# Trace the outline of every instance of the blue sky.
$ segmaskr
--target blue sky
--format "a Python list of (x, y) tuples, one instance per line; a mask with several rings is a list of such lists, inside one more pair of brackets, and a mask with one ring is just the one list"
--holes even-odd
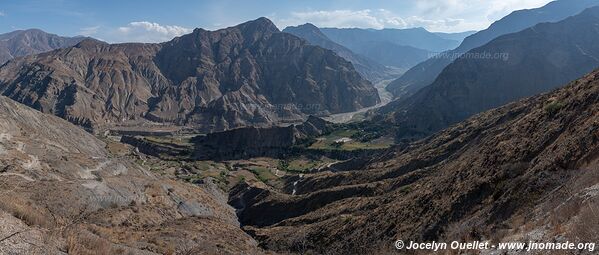
[(264, 16), (270, 18), (281, 29), (289, 25), (297, 25), (309, 22), (321, 27), (401, 28), (416, 27), (424, 27), (430, 31), (453, 32), (484, 29), (491, 23), (515, 10), (540, 7), (551, 0), (314, 0), (255, 0), (251, 1), (233, 0), (210, 0), (192, 1), (172, 0), (168, 1), (144, 0), (107, 0), (103, 1), (81, 0), (0, 0), (0, 34), (18, 29), (39, 28), (49, 32), (67, 36), (82, 35), (92, 36), (110, 42), (124, 42), (128, 41), (147, 42), (165, 41), (199, 27), (212, 30), (229, 26)]

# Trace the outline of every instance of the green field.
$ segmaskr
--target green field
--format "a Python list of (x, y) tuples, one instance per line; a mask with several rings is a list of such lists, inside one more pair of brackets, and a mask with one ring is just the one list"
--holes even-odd
[[(308, 148), (312, 149), (335, 150), (347, 150), (372, 149), (380, 149), (389, 148), (393, 143), (393, 138), (383, 138), (377, 139), (367, 142), (362, 142), (358, 141), (356, 136), (359, 134), (359, 130), (349, 129), (342, 129), (325, 136), (317, 138), (315, 142)], [(343, 142), (336, 142), (341, 139), (348, 140)]]

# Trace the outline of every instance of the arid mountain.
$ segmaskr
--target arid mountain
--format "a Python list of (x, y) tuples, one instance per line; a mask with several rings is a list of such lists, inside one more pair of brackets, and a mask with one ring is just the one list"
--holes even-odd
[(450, 51), (427, 60), (415, 66), (409, 70), (401, 77), (388, 85), (387, 89), (395, 96), (404, 98), (433, 83), (443, 69), (455, 60), (457, 56), (477, 47), (481, 46), (502, 35), (517, 32), (540, 23), (547, 22), (556, 22), (577, 14), (590, 7), (599, 5), (599, 0), (557, 0), (539, 8), (533, 9), (516, 11), (494, 23), (488, 28), (478, 32), (466, 38), (457, 49)]
[(0, 98), (0, 254), (250, 254), (261, 253), (254, 240), (240, 229), (233, 209), (226, 204), (226, 196), (208, 180), (201, 187), (158, 175), (130, 161), (127, 157), (110, 154), (105, 148), (107, 144), (97, 139), (92, 135), (64, 120), (54, 116), (41, 113), (5, 97)]
[(275, 250), (332, 254), (394, 254), (398, 252), (392, 245), (396, 240), (413, 241), (468, 241), (475, 240), (537, 242), (552, 240), (576, 242), (595, 241), (599, 236), (596, 231), (599, 217), (593, 210), (599, 205), (599, 155), (599, 70), (563, 88), (549, 94), (534, 97), (483, 113), (424, 140), (400, 148), (392, 149), (378, 158), (371, 159), (367, 166), (351, 171), (310, 174), (291, 179), (284, 191), (240, 184), (233, 192), (230, 203), (240, 209), (239, 217), (246, 231), (255, 237), (263, 247)]
[(0, 68), (0, 92), (4, 95), (47, 113), (52, 113), (89, 129), (147, 121), (192, 126), (203, 132), (216, 131), (245, 126), (257, 126), (300, 121), (310, 114), (320, 115), (352, 111), (377, 104), (380, 100), (375, 88), (358, 74), (350, 63), (329, 50), (307, 44), (304, 40), (290, 34), (280, 32), (272, 22), (265, 17), (236, 26), (216, 31), (196, 29), (191, 33), (161, 44), (108, 44), (96, 41), (86, 40), (73, 47), (11, 61)]
[(308, 23), (303, 25), (294, 27), (287, 27), (282, 31), (288, 33), (295, 35), (308, 41), (310, 44), (319, 46), (326, 49), (330, 49), (354, 65), (355, 69), (365, 78), (374, 83), (391, 77), (393, 71), (381, 64), (380, 64), (373, 60), (355, 53), (343, 46), (332, 41), (315, 26), (312, 24)]
[(4, 34), (0, 34), (0, 65), (16, 57), (36, 54), (62, 48), (73, 46), (85, 39), (88, 39), (85, 37), (63, 37), (45, 32), (37, 29), (30, 29), (28, 30), (19, 30)]
[(484, 46), (469, 51), (467, 57), (458, 59), (446, 68), (433, 84), (421, 90), (406, 100), (399, 100), (384, 107), (380, 112), (393, 111), (393, 120), (399, 129), (398, 138), (425, 136), (463, 120), (477, 113), (529, 96), (549, 91), (599, 67), (599, 30), (599, 7), (593, 7), (586, 10), (580, 14), (556, 23), (542, 23), (520, 32), (499, 37)]

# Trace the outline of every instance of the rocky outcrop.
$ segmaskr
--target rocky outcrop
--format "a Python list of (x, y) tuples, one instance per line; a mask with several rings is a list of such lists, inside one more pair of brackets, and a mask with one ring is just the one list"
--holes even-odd
[(599, 23), (599, 6), (585, 10), (580, 14), (556, 23), (543, 23), (517, 33), (502, 36), (481, 47), (469, 51), (465, 57), (457, 60), (446, 68), (433, 84), (421, 90), (410, 98), (391, 103), (379, 111), (383, 114), (387, 111), (392, 111), (392, 118), (399, 130), (397, 134), (398, 139), (425, 136), (463, 120), (477, 113), (529, 96), (549, 91), (581, 76), (599, 67), (599, 46), (596, 42), (599, 38), (599, 32), (596, 28)]
[(4, 97), (0, 97), (0, 226), (0, 254), (170, 254), (253, 254), (262, 252), (253, 240), (240, 229), (233, 210), (208, 187), (192, 185), (157, 175), (127, 159), (111, 155), (105, 150), (106, 144), (83, 130), (57, 117), (41, 113)]
[(549, 3), (542, 7), (533, 9), (516, 11), (501, 19), (495, 22), (488, 28), (472, 35), (466, 38), (457, 49), (448, 51), (431, 58), (415, 66), (409, 70), (402, 76), (388, 85), (387, 89), (395, 96), (404, 98), (433, 83), (442, 71), (446, 67), (463, 54), (473, 49), (484, 45), (496, 38), (503, 35), (517, 32), (543, 22), (556, 22), (577, 14), (590, 7), (599, 5), (599, 0), (582, 0), (578, 1), (566, 0), (557, 0)]
[(380, 102), (376, 89), (356, 72), (351, 64), (329, 50), (310, 45), (295, 36), (280, 32), (273, 23), (264, 18), (216, 31), (197, 29), (191, 33), (161, 44), (108, 44), (91, 40), (85, 40), (74, 47), (10, 61), (0, 68), (0, 92), (6, 96), (46, 113), (51, 113), (90, 129), (99, 129), (132, 122), (147, 121), (197, 127), (200, 132), (218, 131), (247, 126), (269, 126), (273, 124), (302, 121), (309, 114), (322, 115), (353, 111)]
[(393, 77), (393, 71), (371, 59), (353, 52), (347, 48), (330, 40), (327, 36), (322, 33), (319, 28), (309, 23), (294, 27), (287, 27), (282, 31), (288, 33), (295, 35), (308, 41), (310, 44), (319, 46), (323, 48), (332, 50), (338, 55), (351, 62), (358, 72), (365, 78), (374, 83)]
[(263, 246), (273, 250), (341, 254), (384, 254), (398, 252), (392, 244), (399, 239), (407, 241), (480, 240), (504, 241), (553, 240), (580, 242), (597, 240), (596, 226), (590, 227), (587, 222), (599, 222), (599, 217), (588, 210), (599, 205), (599, 197), (596, 192), (599, 167), (599, 121), (599, 70), (552, 93), (534, 97), (483, 113), (421, 141), (390, 150), (362, 167), (349, 172), (308, 174), (294, 180), (295, 195), (264, 187), (241, 185), (232, 191), (230, 203), (240, 208), (239, 217), (246, 231), (254, 236)]
[(4, 34), (0, 34), (0, 65), (13, 58), (36, 54), (62, 48), (73, 46), (85, 39), (88, 39), (85, 37), (63, 37), (45, 32), (37, 29), (30, 29), (28, 30), (19, 30)]
[(300, 125), (293, 125), (285, 127), (259, 128), (242, 128), (195, 137), (192, 141), (195, 145), (193, 158), (203, 160), (247, 159), (246, 158), (267, 156), (274, 157), (280, 157), (293, 152), (294, 147), (306, 142), (331, 130), (333, 125), (317, 117), (310, 116), (307, 121)]

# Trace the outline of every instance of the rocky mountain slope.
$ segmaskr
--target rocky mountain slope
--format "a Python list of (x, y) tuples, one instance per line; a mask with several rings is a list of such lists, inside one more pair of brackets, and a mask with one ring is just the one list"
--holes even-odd
[(139, 121), (149, 121), (196, 127), (200, 132), (210, 132), (245, 126), (257, 126), (300, 121), (310, 114), (325, 114), (347, 112), (374, 105), (380, 101), (376, 90), (370, 82), (360, 77), (351, 64), (331, 51), (307, 44), (304, 40), (292, 35), (280, 32), (272, 22), (263, 17), (237, 26), (215, 31), (196, 29), (191, 33), (161, 44), (108, 44), (91, 40), (86, 40), (70, 48), (18, 59), (9, 62), (0, 68), (0, 92), (4, 95), (46, 113), (52, 113), (89, 129), (96, 129), (129, 123), (137, 125)]
[(330, 49), (354, 65), (355, 69), (365, 78), (374, 83), (389, 78), (393, 71), (383, 65), (376, 62), (376, 61), (355, 53), (343, 46), (332, 41), (321, 32), (319, 28), (309, 23), (306, 24), (294, 27), (288, 27), (283, 30), (283, 32), (290, 33), (306, 40), (311, 44), (319, 46), (326, 49)]
[(502, 35), (517, 32), (540, 23), (547, 22), (556, 22), (577, 14), (590, 7), (599, 5), (599, 0), (557, 0), (542, 7), (533, 9), (516, 11), (494, 23), (488, 28), (478, 32), (466, 38), (457, 49), (449, 51), (443, 54), (425, 61), (408, 70), (404, 75), (388, 85), (387, 89), (397, 97), (406, 97), (433, 83), (440, 73), (460, 55), (485, 44)]
[(553, 240), (577, 242), (595, 241), (599, 236), (588, 223), (599, 222), (599, 216), (592, 211), (599, 203), (597, 188), (599, 182), (599, 70), (554, 92), (526, 99), (476, 116), (424, 140), (391, 150), (378, 158), (371, 159), (367, 166), (353, 171), (338, 173), (327, 172), (305, 175), (289, 181), (288, 185), (296, 191), (295, 195), (268, 188), (240, 185), (233, 191), (230, 203), (240, 209), (239, 217), (246, 231), (254, 236), (263, 247), (276, 250), (336, 254), (393, 254), (398, 252), (393, 246), (394, 240), (414, 241), (471, 240), (510, 241), (546, 241)]
[(85, 131), (58, 117), (41, 113), (4, 97), (0, 98), (0, 253), (5, 254), (185, 254), (220, 254), (262, 253), (253, 239), (240, 230), (233, 209), (226, 205), (225, 196), (208, 183), (200, 187), (156, 175), (123, 157), (110, 154), (105, 148), (106, 144)]
[(63, 37), (45, 32), (37, 29), (30, 29), (28, 30), (21, 30), (10, 32), (11, 33), (0, 34), (0, 65), (16, 57), (36, 54), (62, 48), (73, 46), (87, 38), (83, 37)]
[[(596, 42), (599, 38), (599, 6), (585, 10), (580, 14), (556, 23), (543, 23), (517, 33), (502, 36), (481, 47), (471, 50), (467, 54), (474, 56), (483, 56), (487, 53), (490, 57), (460, 58), (447, 67), (433, 84), (421, 90), (408, 99), (394, 102), (384, 107), (379, 112), (392, 111), (392, 120), (399, 128), (397, 135), (399, 139), (404, 138), (424, 136), (465, 119), (474, 114), (529, 96), (549, 91), (599, 67), (599, 46)], [(494, 58), (504, 53), (505, 58)]]
[(269, 156), (270, 157), (277, 157), (290, 152), (297, 145), (331, 130), (331, 124), (321, 119), (310, 116), (307, 121), (299, 125), (293, 125), (285, 127), (257, 128), (243, 128), (226, 131), (195, 137), (192, 141), (194, 145), (194, 149), (193, 158), (201, 160), (220, 160), (259, 157)]

